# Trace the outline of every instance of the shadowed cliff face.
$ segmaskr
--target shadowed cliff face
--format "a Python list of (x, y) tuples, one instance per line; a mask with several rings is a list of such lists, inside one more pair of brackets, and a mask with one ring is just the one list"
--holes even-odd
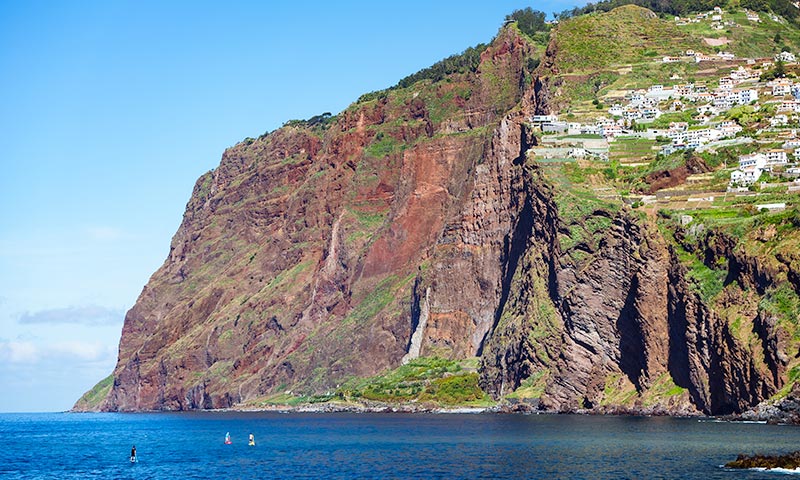
[[(628, 390), (644, 395), (666, 383), (685, 390), (663, 398), (654, 398), (655, 405), (640, 405), (654, 411), (689, 413), (696, 411), (717, 414), (740, 412), (775, 393), (783, 384), (786, 360), (780, 342), (781, 334), (774, 321), (765, 322), (755, 316), (756, 334), (762, 340), (754, 351), (731, 333), (728, 322), (715, 313), (689, 285), (685, 268), (657, 231), (624, 212), (611, 216), (612, 223), (586, 261), (577, 262), (554, 247), (552, 228), (535, 228), (513, 280), (514, 293), (493, 330), (483, 355), (482, 386), (496, 397), (512, 392), (525, 378), (542, 378), (541, 403), (545, 408), (562, 411), (590, 408), (614, 412), (614, 390)], [(531, 195), (537, 218), (550, 220), (543, 225), (558, 225), (559, 221), (546, 195)]]
[[(578, 218), (539, 168), (525, 158), (535, 139), (525, 119), (532, 114), (549, 113), (557, 47), (552, 43), (535, 73), (524, 70), (532, 48), (513, 28), (504, 28), (483, 55), (477, 72), (451, 75), (446, 82), (422, 82), (351, 106), (326, 127), (296, 124), (227, 149), (218, 168), (199, 178), (164, 265), (153, 276), (126, 317), (112, 389), (100, 409), (116, 411), (224, 408), (287, 390), (310, 393), (330, 391), (347, 378), (369, 376), (419, 356), (481, 357), (481, 388), (498, 398), (523, 385), (537, 394), (543, 408), (564, 411), (586, 408), (609, 412), (636, 396), (640, 410), (677, 413), (725, 413), (742, 411), (772, 394), (786, 382), (787, 335), (775, 319), (749, 308), (756, 342), (745, 343), (718, 311), (736, 303), (754, 305), (746, 292), (731, 288), (712, 305), (695, 288), (671, 241), (652, 222), (623, 207), (598, 206)], [(729, 258), (727, 285), (751, 285), (762, 293), (783, 278), (798, 279), (793, 257), (767, 271), (725, 238), (710, 236), (703, 240), (708, 266)]]

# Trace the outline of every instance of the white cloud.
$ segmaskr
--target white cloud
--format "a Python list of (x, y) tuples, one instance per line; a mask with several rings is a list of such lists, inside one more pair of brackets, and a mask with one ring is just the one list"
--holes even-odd
[(70, 307), (55, 309), (44, 310), (37, 312), (26, 312), (21, 315), (19, 319), (19, 324), (70, 324), (95, 325), (117, 325), (123, 322), (125, 313), (121, 310), (111, 309), (95, 305), (86, 305), (88, 306)]
[(51, 344), (43, 344), (26, 341), (5, 341), (0, 338), (0, 383), (6, 392), (14, 393), (0, 397), (0, 412), (63, 411), (69, 409), (80, 396), (113, 370), (116, 360), (116, 346), (90, 342), (59, 342)]
[(12, 341), (0, 341), (0, 360), (12, 364), (50, 364), (65, 367), (69, 365), (92, 363), (100, 362), (105, 363), (113, 362), (116, 358), (116, 346), (99, 342), (67, 341), (44, 344), (39, 344), (29, 341), (16, 340)]
[(0, 342), (0, 360), (11, 363), (35, 363), (39, 358), (37, 347), (32, 342), (26, 341), (12, 341), (8, 342)]

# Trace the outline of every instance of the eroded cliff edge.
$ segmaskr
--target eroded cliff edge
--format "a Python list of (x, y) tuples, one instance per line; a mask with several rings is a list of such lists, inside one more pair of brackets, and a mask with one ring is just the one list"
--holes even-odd
[[(477, 69), (387, 92), (360, 101), (338, 116), (318, 122), (298, 122), (226, 150), (219, 167), (198, 180), (165, 264), (153, 275), (125, 320), (113, 384), (97, 408), (114, 411), (206, 409), (236, 406), (276, 392), (332, 392), (347, 378), (371, 376), (419, 356), (454, 358), (480, 357), (480, 387), (497, 399), (523, 387), (548, 410), (641, 411), (720, 414), (740, 412), (775, 394), (789, 382), (788, 368), (798, 348), (783, 320), (759, 307), (760, 298), (787, 283), (797, 292), (797, 259), (761, 265), (763, 259), (721, 234), (666, 229), (657, 220), (617, 202), (581, 202), (559, 188), (526, 153), (538, 141), (527, 121), (532, 115), (548, 113), (558, 97), (558, 32), (543, 53), (511, 24), (482, 52)], [(685, 253), (701, 250), (705, 267), (726, 273), (723, 292), (710, 300), (686, 267)], [(745, 320), (732, 328), (731, 312)], [(538, 67), (529, 59), (542, 57)]]

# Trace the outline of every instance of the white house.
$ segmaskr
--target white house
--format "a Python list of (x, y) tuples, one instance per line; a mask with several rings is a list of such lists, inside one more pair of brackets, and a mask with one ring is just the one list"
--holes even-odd
[(706, 105), (701, 105), (697, 107), (697, 110), (699, 114), (703, 115), (707, 113), (716, 114), (716, 110), (713, 106), (709, 104), (704, 104)]
[(721, 77), (719, 80), (719, 90), (725, 91), (729, 91), (733, 89), (735, 83), (731, 77)]
[(787, 52), (783, 51), (776, 55), (775, 56), (775, 61), (782, 61), (786, 63), (792, 63), (796, 62), (796, 56), (790, 52)]
[(729, 110), (738, 100), (738, 95), (725, 93), (716, 95), (713, 100), (713, 104), (718, 110), (723, 111)]
[(747, 155), (743, 155), (739, 157), (739, 167), (742, 171), (751, 167), (756, 167), (762, 169), (766, 166), (767, 162), (767, 158), (765, 154), (759, 153), (755, 153)]
[(717, 52), (717, 57), (721, 60), (729, 61), (735, 59), (735, 55), (733, 53), (727, 52), (719, 52), (718, 54)]
[(734, 121), (725, 121), (716, 126), (721, 133), (723, 137), (733, 137), (744, 129)]
[(773, 128), (774, 127), (780, 126), (788, 124), (788, 119), (787, 115), (783, 114), (777, 114), (772, 118), (770, 120), (770, 124)]
[(787, 163), (787, 155), (785, 150), (779, 149), (770, 149), (765, 151), (765, 155), (767, 160), (767, 165), (782, 165)]
[(772, 96), (782, 96), (787, 95), (791, 93), (792, 82), (787, 79), (779, 79), (772, 82)]
[(691, 82), (686, 84), (679, 84), (674, 86), (673, 89), (676, 96), (681, 97), (691, 95), (694, 91), (695, 86)]
[(542, 132), (551, 133), (562, 133), (568, 131), (568, 123), (564, 122), (556, 121), (557, 122), (542, 123), (541, 128)]
[(534, 123), (547, 123), (556, 122), (558, 119), (557, 115), (553, 115), (550, 114), (546, 115), (535, 115), (531, 117), (531, 122)]
[(740, 83), (751, 79), (756, 77), (754, 72), (741, 66), (739, 66), (737, 70), (732, 70), (729, 76), (736, 82), (734, 83)]
[(601, 127), (600, 132), (601, 135), (608, 138), (613, 138), (622, 133), (622, 129), (619, 125), (614, 124), (610, 125), (605, 125)]
[(661, 116), (661, 111), (656, 107), (645, 107), (640, 110), (642, 118), (647, 119), (655, 119)]
[(793, 112), (797, 111), (799, 103), (793, 99), (791, 100), (782, 100), (778, 105), (776, 111), (779, 112)]
[(779, 202), (781, 203), (758, 204), (755, 205), (755, 208), (759, 211), (765, 209), (771, 212), (778, 212), (782, 211), (786, 209), (786, 202)]
[(755, 89), (743, 89), (735, 92), (738, 96), (737, 103), (740, 104), (745, 105), (758, 100), (758, 91)]
[(745, 169), (735, 170), (731, 172), (730, 185), (741, 185), (745, 186), (754, 184), (758, 179), (761, 175), (762, 169), (754, 167)]

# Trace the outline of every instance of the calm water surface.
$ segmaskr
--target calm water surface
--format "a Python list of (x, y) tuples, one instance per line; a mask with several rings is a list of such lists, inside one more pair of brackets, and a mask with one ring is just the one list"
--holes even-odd
[[(578, 416), (469, 414), (411, 415), (401, 414), (327, 414), (225, 413), (133, 414), (0, 414), (0, 477), (26, 479), (250, 479), (289, 478), (364, 479), (381, 478), (412, 479), (562, 479), (636, 479), (729, 479), (786, 478), (784, 474), (725, 470), (719, 466), (740, 453), (783, 453), (800, 449), (800, 427), (701, 421), (692, 419)], [(128, 458), (132, 443), (137, 447), (139, 462), (131, 465)], [(257, 446), (247, 446), (248, 433), (254, 433)], [(223, 444), (226, 431), (231, 433), (233, 445)]]

